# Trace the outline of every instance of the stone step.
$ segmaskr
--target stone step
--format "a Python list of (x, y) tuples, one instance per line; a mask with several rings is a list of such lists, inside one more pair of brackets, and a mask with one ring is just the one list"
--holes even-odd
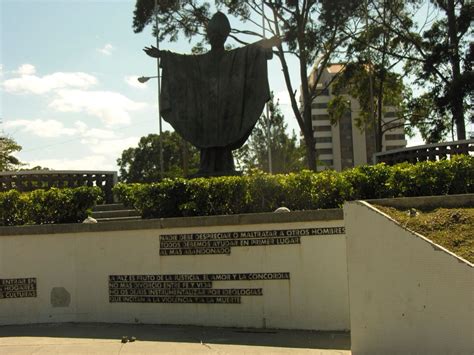
[(115, 203), (117, 204), (102, 204), (94, 206), (93, 211), (107, 211), (124, 210), (129, 209), (124, 206), (124, 205), (120, 203)]
[(97, 218), (97, 223), (112, 222), (121, 221), (125, 221), (140, 220), (141, 218), (141, 216), (128, 216), (126, 217), (117, 217), (101, 218)]
[(97, 211), (93, 211), (92, 213), (92, 217), (96, 219), (104, 218), (125, 217), (140, 216), (139, 212), (133, 209), (123, 209), (121, 210)]

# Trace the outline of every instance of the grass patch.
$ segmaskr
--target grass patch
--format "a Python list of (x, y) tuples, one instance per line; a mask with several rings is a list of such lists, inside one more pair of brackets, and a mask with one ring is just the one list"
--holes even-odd
[(395, 208), (382, 206), (375, 206), (379, 209), (389, 215), (407, 228), (420, 234), (451, 251), (474, 264), (474, 257), (473, 243), (474, 235), (474, 208), (457, 208), (451, 209), (441, 208), (430, 211), (422, 211), (411, 209), (411, 213), (407, 210), (399, 210)]

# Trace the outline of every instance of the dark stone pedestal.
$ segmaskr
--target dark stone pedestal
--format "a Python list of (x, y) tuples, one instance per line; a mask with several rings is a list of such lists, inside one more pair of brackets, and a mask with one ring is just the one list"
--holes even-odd
[(200, 151), (200, 167), (199, 171), (195, 174), (191, 175), (190, 178), (203, 177), (230, 176), (237, 176), (243, 174), (235, 170), (235, 167), (231, 148), (225, 147), (211, 147), (209, 148), (202, 148)]

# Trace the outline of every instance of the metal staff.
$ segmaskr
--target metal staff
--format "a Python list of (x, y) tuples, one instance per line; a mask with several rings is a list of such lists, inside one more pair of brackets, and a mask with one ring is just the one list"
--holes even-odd
[[(160, 165), (160, 178), (163, 179), (164, 175), (164, 167), (163, 148), (162, 119), (160, 111), (160, 94), (161, 88), (160, 65), (160, 59), (158, 55), (157, 60), (157, 71), (158, 93), (158, 105), (159, 127), (159, 143)], [(155, 17), (156, 39), (156, 47), (159, 51), (159, 36), (158, 23), (159, 25), (158, 18), (158, 0), (155, 0)]]
[[(270, 104), (266, 103), (266, 109), (267, 125), (266, 130), (267, 128), (267, 135), (268, 143), (267, 141), (268, 147), (268, 158), (269, 164), (268, 162), (269, 173), (271, 174), (273, 169), (272, 168), (272, 160), (271, 143), (271, 139), (270, 120), (269, 109), (269, 105)], [(265, 38), (266, 32), (265, 21), (265, 17), (264, 13), (265, 9), (264, 1), (262, 1), (262, 20), (263, 38)]]

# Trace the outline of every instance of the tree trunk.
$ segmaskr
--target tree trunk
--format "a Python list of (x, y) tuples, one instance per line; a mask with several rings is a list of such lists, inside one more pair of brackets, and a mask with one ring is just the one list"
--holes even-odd
[[(309, 98), (308, 87), (307, 79), (306, 82), (302, 84), (303, 108), (303, 119), (304, 123), (303, 132), (305, 143), (308, 166), (310, 170), (316, 171), (317, 166), (316, 162), (315, 145), (316, 141), (314, 135), (312, 123), (311, 102), (308, 102)], [(306, 84), (306, 91), (304, 88)]]
[(462, 97), (459, 94), (458, 96), (454, 95), (452, 105), (453, 105), (451, 110), (456, 127), (457, 139), (460, 140), (465, 140), (466, 138), (466, 131), (464, 119), (464, 109)]
[(313, 135), (312, 128), (308, 136), (306, 133), (308, 132), (303, 132), (304, 136), (305, 143), (306, 155), (308, 166), (309, 169), (315, 171), (317, 170), (316, 158), (315, 145), (315, 139)]
[(377, 107), (375, 127), (376, 143), (376, 152), (382, 152), (382, 139), (383, 135), (382, 131), (383, 119), (383, 103), (384, 91), (385, 69), (382, 67), (379, 80), (380, 81), (378, 90), (377, 95)]
[(455, 9), (455, 0), (448, 0), (447, 7), (448, 29), (450, 51), (450, 60), (452, 71), (452, 78), (449, 96), (450, 96), (451, 106), (451, 110), (453, 117), (453, 121), (456, 123), (457, 139), (462, 140), (466, 139), (466, 132), (464, 118), (463, 96), (455, 92), (461, 77), (460, 66), (459, 45), (459, 41), (457, 37), (457, 27)]

